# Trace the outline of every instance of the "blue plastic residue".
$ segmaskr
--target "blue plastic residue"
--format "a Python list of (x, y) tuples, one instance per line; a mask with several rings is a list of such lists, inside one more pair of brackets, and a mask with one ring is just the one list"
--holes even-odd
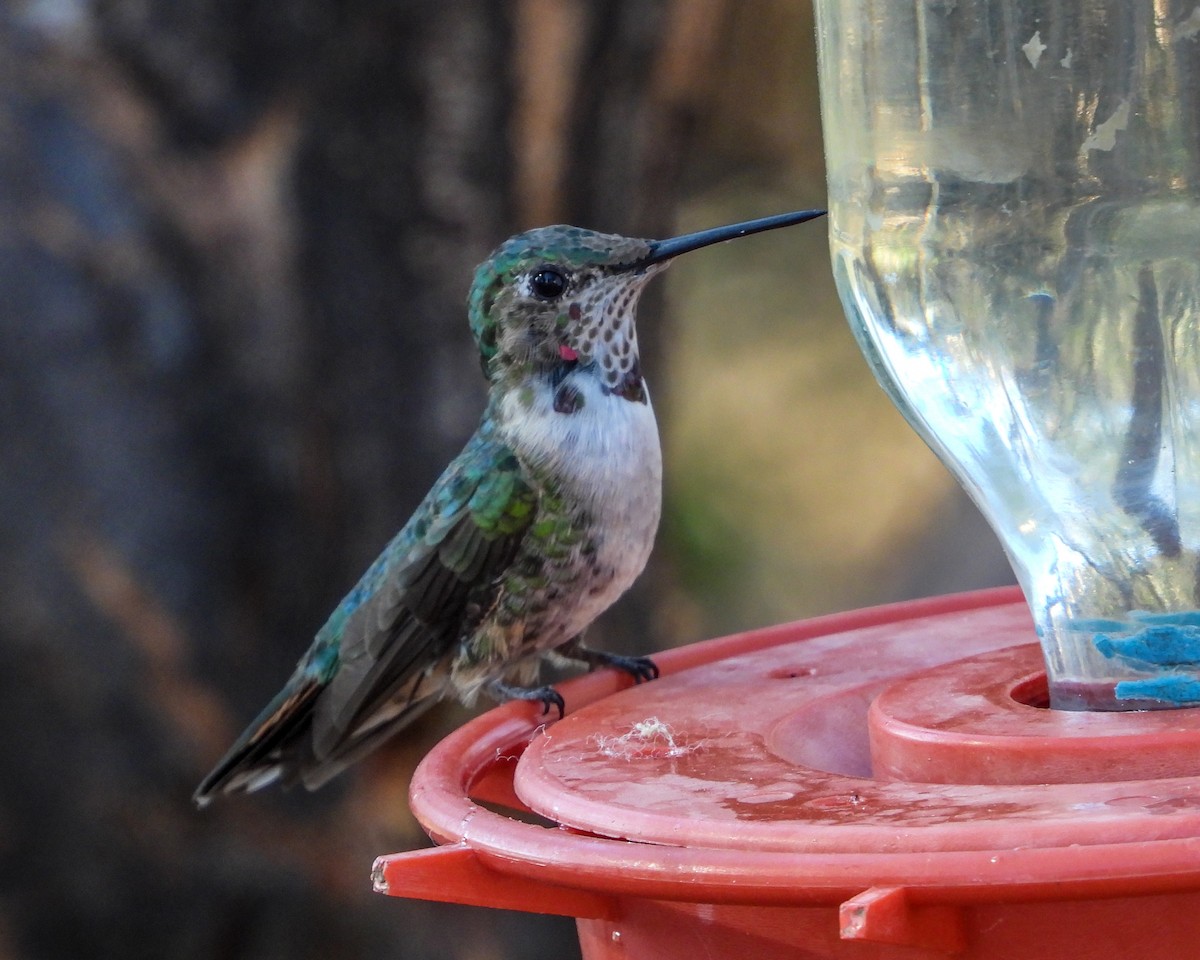
[(1100, 653), (1107, 658), (1148, 665), (1165, 666), (1200, 664), (1200, 626), (1185, 624), (1156, 623), (1128, 636), (1116, 637), (1106, 633), (1096, 633), (1093, 642)]
[(1122, 681), (1115, 684), (1114, 694), (1117, 700), (1152, 700), (1179, 705), (1200, 704), (1200, 680), (1192, 676), (1180, 674), (1171, 674), (1154, 678)]

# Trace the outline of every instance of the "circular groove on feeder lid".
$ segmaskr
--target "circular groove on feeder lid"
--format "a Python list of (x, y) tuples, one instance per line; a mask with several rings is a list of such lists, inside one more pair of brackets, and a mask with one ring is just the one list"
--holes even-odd
[[(833, 854), (939, 853), (1106, 845), (1200, 837), (1200, 776), (1177, 776), (1061, 783), (989, 782), (972, 771), (990, 747), (985, 743), (972, 754), (969, 737), (945, 731), (955, 745), (944, 753), (941, 779), (894, 779), (911, 771), (894, 762), (880, 775), (873, 772), (868, 714), (874, 701), (912, 704), (918, 678), (932, 678), (919, 696), (934, 706), (953, 698), (985, 726), (996, 706), (980, 689), (1027, 684), (1036, 653), (1029, 645), (1032, 629), (1024, 605), (1006, 605), (861, 628), (756, 650), (665, 677), (583, 706), (535, 738), (516, 767), (515, 792), (530, 809), (567, 827), (604, 837), (691, 848)], [(1121, 751), (1136, 753), (1149, 734), (1143, 715), (1086, 715), (1089, 720), (1123, 731)], [(1177, 745), (1198, 736), (1200, 710), (1151, 715)], [(1042, 770), (1052, 769), (1065, 756), (1058, 738), (1026, 738)], [(1035, 726), (1055, 721), (1054, 712), (1015, 702), (1000, 709), (999, 729), (1019, 713)], [(932, 715), (962, 720), (963, 712), (932, 710)], [(936, 743), (939, 731), (926, 727), (921, 735)], [(911, 728), (914, 713), (899, 711)], [(1081, 725), (1080, 713), (1066, 723)]]

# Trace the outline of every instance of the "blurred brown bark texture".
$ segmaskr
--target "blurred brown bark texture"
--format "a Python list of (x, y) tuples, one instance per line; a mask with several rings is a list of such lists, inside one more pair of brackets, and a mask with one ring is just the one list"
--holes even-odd
[(318, 796), (269, 795), (193, 811), (188, 798), (199, 776), (283, 679), (328, 611), (400, 524), (473, 426), (484, 394), (462, 307), (472, 267), (514, 230), (556, 219), (650, 237), (666, 234), (675, 181), (722, 18), (722, 2), (639, 0), (15, 0), (0, 8), (0, 714), (7, 733), (0, 755), (0, 957), (556, 957), (573, 951), (571, 925), (390, 901), (369, 893), (370, 856), (416, 840), (355, 797), (377, 775), (399, 782), (375, 792), (402, 806), (408, 752)]

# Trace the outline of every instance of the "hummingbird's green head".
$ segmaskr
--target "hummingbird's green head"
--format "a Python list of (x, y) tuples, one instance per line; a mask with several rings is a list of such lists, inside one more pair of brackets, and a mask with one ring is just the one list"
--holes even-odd
[(634, 239), (562, 225), (537, 228), (508, 239), (477, 269), (469, 297), (470, 322), (486, 376), (492, 381), (518, 379), (541, 373), (561, 377), (563, 364), (595, 373), (604, 390), (634, 399), (643, 398), (639, 368), (635, 320), (636, 307), (647, 281), (678, 255), (717, 242), (821, 217), (823, 210), (807, 210), (773, 216), (661, 240)]
[(551, 370), (564, 363), (594, 364), (611, 387), (638, 361), (634, 312), (645, 282), (662, 268), (659, 263), (645, 263), (652, 250), (652, 242), (561, 225), (534, 229), (507, 240), (477, 269), (469, 298), (469, 317), (485, 372), (492, 381), (502, 374)]

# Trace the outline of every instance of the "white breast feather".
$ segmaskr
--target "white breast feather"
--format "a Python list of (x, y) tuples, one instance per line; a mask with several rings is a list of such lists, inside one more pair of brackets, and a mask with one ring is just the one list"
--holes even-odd
[(534, 388), (533, 404), (523, 408), (515, 395), (508, 395), (501, 409), (505, 438), (522, 459), (559, 477), (565, 488), (585, 503), (601, 536), (597, 557), (601, 567), (614, 571), (612, 584), (599, 595), (582, 597), (574, 619), (582, 629), (626, 590), (643, 569), (650, 554), (661, 513), (662, 466), (659, 434), (647, 391), (647, 403), (632, 402), (604, 391), (596, 377), (580, 370), (567, 379), (582, 394), (583, 406), (571, 415), (553, 410), (554, 391), (547, 382)]

